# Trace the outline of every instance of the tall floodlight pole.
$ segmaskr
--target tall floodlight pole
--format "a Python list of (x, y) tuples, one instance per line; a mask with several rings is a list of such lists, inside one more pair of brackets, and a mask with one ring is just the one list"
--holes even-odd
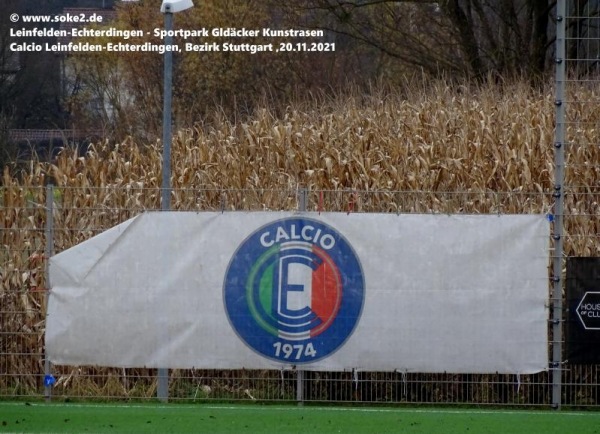
[[(163, 131), (163, 149), (162, 172), (161, 197), (161, 210), (166, 211), (170, 210), (171, 185), (171, 148), (172, 132), (171, 128), (172, 120), (172, 80), (173, 52), (169, 49), (173, 42), (173, 14), (193, 7), (193, 0), (163, 0), (160, 11), (164, 14), (164, 26), (167, 33), (164, 40), (165, 47), (164, 60)], [(164, 401), (168, 400), (168, 368), (158, 368), (158, 374), (157, 395), (158, 399)]]

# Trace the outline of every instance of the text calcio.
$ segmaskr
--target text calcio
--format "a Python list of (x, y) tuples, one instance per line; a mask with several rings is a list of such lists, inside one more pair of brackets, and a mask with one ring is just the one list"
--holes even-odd
[(273, 232), (267, 231), (261, 234), (260, 239), (261, 245), (267, 248), (272, 246), (276, 243), (301, 240), (316, 244), (325, 250), (329, 250), (333, 248), (336, 242), (334, 236), (330, 234), (322, 234), (322, 230), (310, 225), (305, 225), (298, 229), (295, 224), (290, 226), (289, 232), (284, 228), (280, 226)]

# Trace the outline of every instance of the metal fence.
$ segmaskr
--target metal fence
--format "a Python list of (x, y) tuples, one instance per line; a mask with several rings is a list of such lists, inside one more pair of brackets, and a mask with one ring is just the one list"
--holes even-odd
[[(172, 191), (172, 209), (189, 211), (280, 210), (409, 213), (465, 213), (552, 212), (554, 217), (548, 299), (550, 344), (548, 371), (533, 375), (525, 375), (377, 372), (344, 372), (180, 370), (169, 370), (169, 399), (193, 402), (210, 400), (229, 401), (243, 400), (503, 405), (554, 407), (597, 407), (600, 402), (600, 370), (598, 365), (573, 365), (564, 360), (563, 350), (565, 258), (580, 256), (600, 256), (598, 213), (600, 209), (600, 128), (594, 115), (600, 105), (600, 76), (597, 69), (600, 58), (598, 1), (558, 1), (556, 12), (556, 116), (554, 186), (548, 191), (361, 191), (341, 190), (331, 191), (304, 189), (278, 190), (176, 189)], [(0, 237), (0, 398), (39, 397), (52, 395), (53, 399), (155, 399), (157, 392), (157, 370), (132, 369), (50, 366), (44, 358), (44, 332), (47, 297), (47, 258), (55, 251), (62, 251), (144, 211), (160, 209), (161, 190), (128, 185), (119, 187), (40, 188), (8, 187), (0, 189), (1, 220)], [(45, 382), (51, 372), (56, 381), (50, 388)]]
[[(146, 210), (160, 209), (160, 189), (126, 188), (56, 188), (50, 186), (34, 189), (4, 188), (1, 198), (5, 224), (2, 229), (2, 284), (0, 316), (0, 397), (51, 397), (55, 399), (157, 399), (157, 371), (152, 369), (133, 369), (51, 366), (44, 359), (44, 319), (46, 303), (46, 259), (54, 251), (62, 251)], [(269, 371), (169, 370), (169, 399), (194, 402), (211, 400), (226, 401), (249, 400), (329, 402), (422, 403), (552, 406), (553, 369), (534, 375), (464, 374), (458, 375), (449, 373), (429, 374), (394, 372), (349, 372)], [(300, 190), (173, 190), (174, 210), (291, 210), (303, 208), (314, 211), (417, 213), (465, 213), (486, 212), (501, 213), (519, 204), (527, 212), (541, 212), (553, 201), (552, 193), (493, 192), (314, 191)], [(569, 406), (596, 406), (600, 398), (598, 366), (566, 366), (561, 365), (561, 404)], [(57, 381), (52, 387), (44, 387), (48, 373)]]
[(567, 257), (600, 257), (598, 217), (600, 185), (598, 158), (596, 154), (600, 144), (599, 125), (591, 116), (600, 106), (600, 76), (598, 66), (600, 58), (600, 3), (596, 0), (565, 0), (557, 2), (556, 63), (556, 99), (555, 162), (554, 211), (557, 217), (553, 238), (555, 242), (554, 259), (552, 278), (554, 288), (551, 301), (554, 305), (552, 338), (553, 350), (553, 359), (550, 366), (555, 374), (554, 405), (598, 405), (599, 388), (598, 366), (573, 365), (563, 358), (563, 335), (566, 306), (564, 302), (565, 292), (565, 265)]

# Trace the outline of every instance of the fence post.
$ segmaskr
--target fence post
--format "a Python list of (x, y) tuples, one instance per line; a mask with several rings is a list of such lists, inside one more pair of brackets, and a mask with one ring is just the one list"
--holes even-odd
[[(54, 194), (54, 188), (52, 184), (46, 186), (46, 202), (45, 211), (46, 215), (45, 234), (45, 280), (46, 284), (45, 299), (46, 311), (45, 316), (47, 321), (47, 311), (50, 291), (49, 284), (49, 261), (54, 251), (54, 227), (53, 216)], [(46, 401), (50, 401), (52, 396), (52, 384), (46, 379), (51, 378), (51, 367), (45, 347), (44, 349), (44, 392)]]
[[(299, 406), (303, 405), (304, 399), (304, 386), (305, 380), (304, 376), (305, 372), (304, 370), (298, 369), (297, 374), (296, 399)], [(298, 194), (298, 208), (300, 212), (305, 212), (307, 209), (307, 189), (303, 187), (299, 189)]]
[(552, 407), (560, 410), (562, 393), (562, 371), (563, 307), (562, 297), (563, 234), (564, 194), (565, 138), (565, 99), (566, 71), (565, 65), (566, 61), (565, 55), (566, 51), (566, 0), (558, 0), (557, 4), (556, 53), (555, 61), (556, 65), (555, 77), (556, 87), (556, 97), (555, 102), (556, 112), (556, 120), (554, 150), (554, 162), (555, 166), (553, 198), (554, 202), (554, 218), (553, 229), (554, 251), (552, 262), (552, 359), (550, 365), (552, 376)]

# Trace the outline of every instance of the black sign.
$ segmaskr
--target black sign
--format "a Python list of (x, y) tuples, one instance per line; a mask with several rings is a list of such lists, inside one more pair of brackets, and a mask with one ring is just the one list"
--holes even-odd
[(600, 363), (600, 258), (581, 258), (573, 257), (567, 260), (566, 292), (567, 300), (566, 337), (566, 359), (569, 363), (578, 364), (593, 364)]

